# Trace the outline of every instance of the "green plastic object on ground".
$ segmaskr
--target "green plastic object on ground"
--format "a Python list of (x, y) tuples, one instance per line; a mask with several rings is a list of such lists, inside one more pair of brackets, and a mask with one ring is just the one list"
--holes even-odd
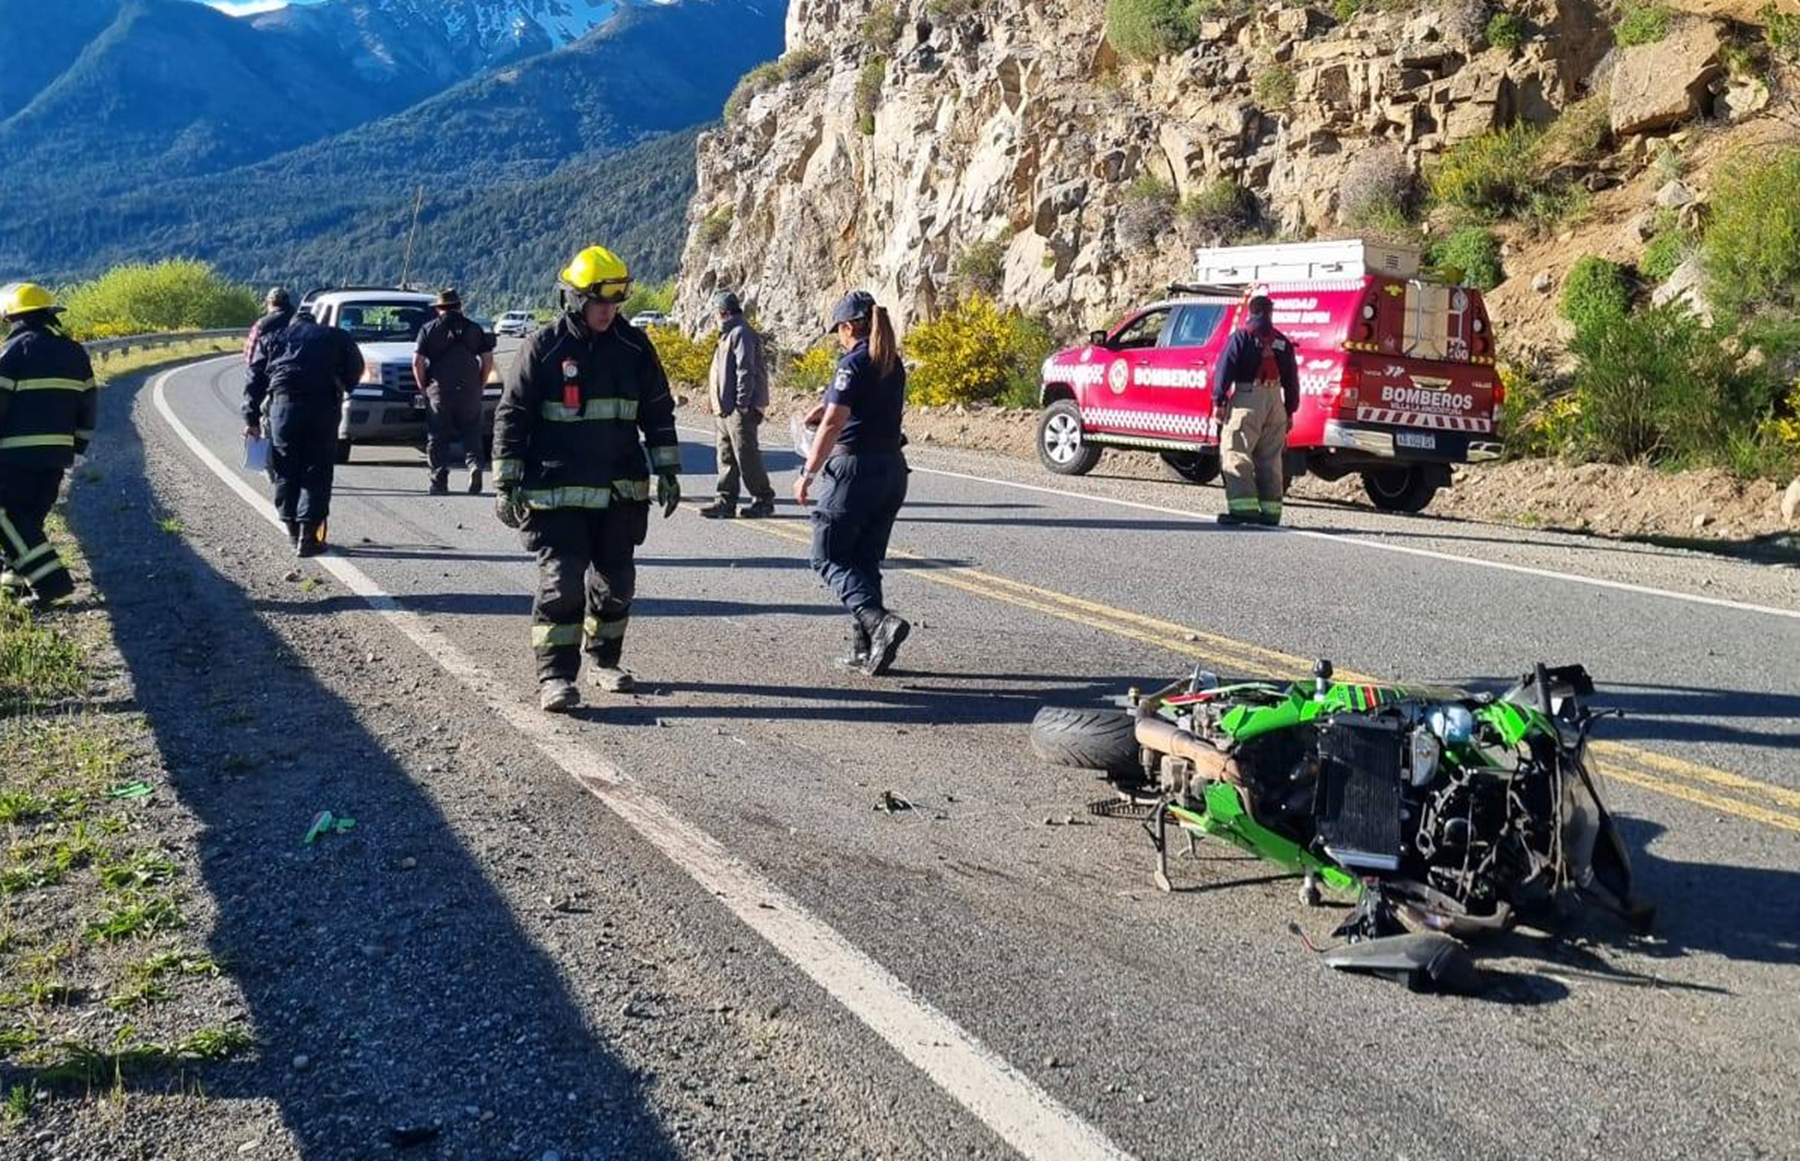
[(312, 845), (321, 836), (332, 833), (344, 833), (355, 827), (355, 819), (343, 816), (336, 816), (332, 811), (324, 810), (317, 815), (303, 840), (303, 845)]

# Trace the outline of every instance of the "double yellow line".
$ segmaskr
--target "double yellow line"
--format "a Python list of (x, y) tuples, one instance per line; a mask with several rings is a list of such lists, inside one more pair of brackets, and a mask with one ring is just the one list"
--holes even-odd
[[(915, 554), (893, 550), (889, 558), (915, 565), (905, 571), (912, 577), (1201, 660), (1229, 675), (1290, 680), (1302, 679), (1312, 671), (1308, 659), (967, 567), (942, 564)], [(1625, 744), (1596, 740), (1589, 746), (1605, 776), (1658, 794), (1800, 835), (1800, 792)], [(792, 523), (756, 521), (743, 526), (796, 543), (809, 544), (811, 538)], [(1380, 678), (1339, 669), (1336, 679), (1352, 683), (1385, 684)]]

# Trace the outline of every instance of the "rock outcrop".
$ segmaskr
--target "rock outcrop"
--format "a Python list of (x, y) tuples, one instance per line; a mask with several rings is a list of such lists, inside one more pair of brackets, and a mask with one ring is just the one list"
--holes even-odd
[(1613, 71), (1610, 95), (1610, 123), (1615, 134), (1634, 134), (1672, 128), (1703, 112), (1712, 82), (1724, 71), (1720, 61), (1725, 44), (1722, 24), (1709, 20), (1694, 20), (1681, 25), (1660, 41), (1623, 49)]
[[(1516, 48), (1489, 47), (1443, 9), (1359, 16), (1344, 25), (1311, 7), (1266, 8), (1204, 21), (1195, 46), (1152, 65), (1125, 63), (1103, 36), (1105, 0), (897, 0), (791, 0), (786, 77), (740, 99), (724, 127), (703, 136), (677, 308), (683, 318), (701, 318), (715, 288), (736, 288), (787, 347), (805, 347), (834, 296), (866, 285), (906, 323), (930, 315), (968, 289), (980, 286), (1072, 333), (1100, 324), (1189, 269), (1193, 245), (1227, 241), (1253, 224), (1270, 237), (1307, 237), (1347, 229), (1339, 223), (1352, 162), (1375, 149), (1393, 155), (1408, 178), (1453, 144), (1514, 122), (1547, 125), (1572, 103), (1636, 75), (1631, 53), (1616, 54), (1597, 0), (1530, 0), (1530, 36)], [(1673, 77), (1686, 116), (1714, 79), (1711, 62), (1698, 74)], [(1691, 29), (1717, 29), (1711, 20), (1682, 24), (1683, 45)]]

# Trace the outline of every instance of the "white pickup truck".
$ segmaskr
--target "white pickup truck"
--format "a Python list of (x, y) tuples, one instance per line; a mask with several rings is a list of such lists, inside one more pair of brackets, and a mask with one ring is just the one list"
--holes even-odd
[[(337, 463), (348, 463), (355, 444), (395, 444), (422, 445), (426, 435), (426, 403), (414, 380), (412, 361), (420, 328), (434, 316), (432, 295), (403, 289), (382, 287), (316, 289), (302, 301), (318, 322), (345, 330), (358, 342), (366, 364), (361, 382), (351, 385), (344, 398), (336, 451)], [(518, 349), (516, 340), (496, 349), (496, 371), (484, 389), (484, 444), (491, 440), (493, 416), (501, 395), (498, 366)]]

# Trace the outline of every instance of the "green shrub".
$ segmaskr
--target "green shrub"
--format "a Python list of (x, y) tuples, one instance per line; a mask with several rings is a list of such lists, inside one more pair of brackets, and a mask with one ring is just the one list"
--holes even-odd
[(678, 328), (671, 326), (650, 326), (646, 330), (671, 384), (697, 389), (707, 385), (715, 345), (707, 337), (691, 338)]
[(1199, 16), (1190, 0), (1107, 0), (1105, 15), (1106, 39), (1125, 57), (1141, 61), (1153, 61), (1184, 50), (1195, 43)]
[(1281, 64), (1271, 64), (1256, 75), (1252, 83), (1252, 96), (1259, 106), (1270, 111), (1279, 111), (1287, 108), (1293, 101), (1297, 83), (1294, 71), (1288, 66)]
[(714, 208), (700, 223), (699, 235), (702, 242), (709, 246), (717, 245), (729, 235), (735, 216), (734, 206), (728, 204), (723, 204)]
[(990, 239), (965, 248), (957, 255), (954, 265), (954, 277), (959, 291), (993, 297), (999, 294), (1003, 284), (1007, 243), (1000, 239)]
[(889, 52), (899, 40), (904, 27), (904, 21), (893, 3), (878, 3), (872, 7), (863, 22), (863, 38), (866, 49), (881, 55)]
[(1666, 5), (1653, 4), (1626, 4), (1615, 28), (1615, 41), (1621, 48), (1655, 43), (1662, 40), (1668, 33), (1671, 21), (1671, 11)]
[(1408, 211), (1414, 201), (1415, 181), (1413, 169), (1400, 149), (1390, 144), (1370, 144), (1362, 148), (1343, 170), (1339, 185), (1339, 219), (1345, 224), (1358, 227), (1373, 226), (1388, 229), (1407, 226)]
[(1151, 245), (1163, 237), (1173, 224), (1177, 205), (1177, 194), (1173, 185), (1149, 173), (1140, 173), (1127, 187), (1124, 194), (1125, 202), (1118, 215), (1116, 229), (1120, 243), (1129, 249), (1139, 249)]
[(675, 293), (675, 283), (672, 278), (659, 283), (636, 283), (629, 296), (621, 306), (620, 311), (627, 319), (648, 311), (667, 315), (672, 313)]
[(1655, 235), (1647, 245), (1638, 266), (1639, 271), (1646, 279), (1658, 283), (1665, 282), (1686, 259), (1691, 249), (1690, 239), (1681, 231), (1674, 229), (1667, 229)]
[(1743, 156), (1727, 166), (1714, 182), (1711, 197), (1712, 215), (1699, 251), (1710, 301), (1722, 315), (1735, 316), (1757, 311), (1790, 311), (1800, 308), (1800, 198), (1793, 192), (1800, 187), (1800, 149), (1789, 148), (1762, 163)]
[(1779, 397), (1779, 386), (1759, 371), (1740, 369), (1738, 358), (1689, 312), (1675, 303), (1633, 314), (1623, 312), (1601, 317), (1580, 331), (1570, 347), (1578, 362), (1574, 386), (1580, 402), (1579, 434), (1583, 450), (1598, 459), (1622, 464), (1644, 460), (1671, 466), (1733, 466), (1733, 459), (1765, 428)]
[(1505, 389), (1505, 401), (1500, 420), (1500, 430), (1507, 457), (1513, 459), (1558, 455), (1568, 450), (1574, 439), (1579, 419), (1579, 401), (1572, 391), (1553, 396), (1541, 382), (1524, 369), (1509, 365), (1499, 365), (1497, 373)]
[(1198, 229), (1215, 233), (1225, 233), (1242, 224), (1253, 215), (1254, 201), (1246, 189), (1230, 179), (1220, 178), (1207, 184), (1181, 200), (1176, 212), (1182, 219)]
[(250, 288), (231, 283), (207, 263), (186, 259), (171, 259), (149, 264), (128, 264), (114, 267), (98, 278), (66, 289), (59, 298), (67, 311), (64, 319), (72, 334), (87, 339), (144, 333), (248, 326), (260, 314), (260, 299)]
[(937, 318), (914, 328), (904, 341), (906, 355), (917, 364), (909, 376), (909, 397), (923, 406), (995, 401), (1019, 393), (1021, 382), (1034, 382), (1043, 361), (1054, 350), (1054, 341), (1044, 324), (1014, 311), (1004, 311), (987, 295), (968, 295)]
[(1434, 201), (1486, 217), (1499, 217), (1525, 205), (1537, 183), (1535, 167), (1540, 138), (1537, 131), (1523, 124), (1494, 130), (1450, 147), (1427, 171), (1427, 185)]
[(1575, 262), (1565, 279), (1559, 305), (1559, 314), (1574, 325), (1579, 334), (1612, 323), (1630, 312), (1631, 296), (1622, 268), (1617, 264), (1593, 255), (1586, 255)]
[(875, 128), (875, 114), (879, 106), (889, 62), (885, 56), (877, 56), (866, 62), (858, 78), (854, 93), (855, 106), (862, 132), (866, 135), (873, 135)]
[(1468, 225), (1459, 228), (1428, 248), (1426, 257), (1431, 264), (1448, 273), (1453, 272), (1461, 283), (1485, 291), (1491, 290), (1504, 280), (1499, 241), (1492, 231), (1480, 225)]
[(1541, 168), (1571, 163), (1578, 164), (1590, 163), (1601, 157), (1610, 138), (1610, 100), (1604, 92), (1566, 106), (1557, 118), (1542, 133), (1534, 159)]
[(757, 95), (785, 81), (801, 79), (822, 68), (828, 59), (824, 51), (814, 47), (804, 46), (790, 51), (777, 60), (758, 66), (742, 77), (725, 103), (723, 117), (729, 122)]
[(928, 13), (938, 19), (946, 21), (957, 21), (975, 9), (975, 0), (929, 0), (927, 7)]
[(1771, 0), (1757, 12), (1757, 18), (1763, 26), (1763, 39), (1771, 55), (1791, 62), (1800, 62), (1800, 13), (1781, 12), (1775, 0)]
[(1518, 49), (1525, 39), (1526, 29), (1524, 21), (1514, 13), (1503, 10), (1495, 13), (1489, 18), (1485, 26), (1483, 35), (1485, 40), (1490, 46), (1510, 51)]

